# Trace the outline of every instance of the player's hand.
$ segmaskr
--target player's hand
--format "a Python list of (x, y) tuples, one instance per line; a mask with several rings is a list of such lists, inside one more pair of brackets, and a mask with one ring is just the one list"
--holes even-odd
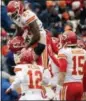
[(8, 94), (12, 91), (11, 88), (8, 88), (5, 93)]

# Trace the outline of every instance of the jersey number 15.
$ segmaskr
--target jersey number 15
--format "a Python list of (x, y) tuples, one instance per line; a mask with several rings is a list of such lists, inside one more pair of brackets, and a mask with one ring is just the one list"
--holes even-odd
[(73, 59), (73, 69), (72, 74), (75, 75), (83, 75), (83, 71), (84, 61), (84, 56), (74, 56)]

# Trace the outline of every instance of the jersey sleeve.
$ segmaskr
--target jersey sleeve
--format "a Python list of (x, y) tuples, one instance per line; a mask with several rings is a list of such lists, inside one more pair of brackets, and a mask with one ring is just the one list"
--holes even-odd
[(63, 48), (59, 50), (58, 54), (58, 58), (62, 58), (67, 59), (66, 51), (67, 50)]
[(17, 75), (19, 71), (20, 73), (22, 70), (22, 66), (20, 65), (16, 65), (14, 69), (14, 71)]
[(21, 82), (22, 72), (22, 68), (19, 66), (15, 66), (14, 71), (16, 74), (14, 82), (11, 84), (10, 88), (14, 90), (18, 87), (19, 87), (19, 86)]
[(31, 23), (36, 20), (36, 14), (33, 12), (29, 10), (28, 10), (24, 12), (21, 18), (22, 23), (27, 25)]

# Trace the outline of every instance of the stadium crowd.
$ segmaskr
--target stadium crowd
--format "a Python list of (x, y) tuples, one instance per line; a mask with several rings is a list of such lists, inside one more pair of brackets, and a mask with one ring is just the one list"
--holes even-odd
[[(49, 65), (49, 62), (53, 62), (48, 60), (50, 59), (48, 58), (52, 57), (52, 54), (56, 56), (58, 56), (58, 54), (59, 50), (63, 47), (59, 46), (60, 45), (60, 41), (59, 41), (63, 33), (72, 33), (70, 34), (76, 33), (77, 39), (77, 44), (79, 47), (80, 48), (86, 50), (86, 0), (45, 0), (20, 0), (23, 3), (25, 11), (26, 10), (31, 9), (37, 16), (43, 24), (43, 26), (46, 31), (46, 36), (50, 36), (48, 37), (51, 38), (53, 46), (52, 44), (52, 46), (53, 54), (52, 51), (50, 53), (50, 49), (47, 51), (44, 50), (46, 52), (43, 54), (49, 54), (49, 57), (48, 55), (43, 56), (42, 55), (43, 51), (43, 49), (41, 52), (37, 49), (35, 49), (36, 52), (39, 57), (38, 57), (36, 61), (38, 65), (41, 65), (46, 67), (47, 69)], [(10, 18), (16, 16), (14, 15), (10, 16), (8, 8), (8, 5), (11, 0), (2, 0), (1, 3), (1, 44), (1, 63), (2, 83), (1, 88), (2, 92), (1, 97), (2, 101), (14, 101), (19, 99), (22, 95), (19, 87), (17, 90), (10, 91), (12, 92), (7, 94), (6, 93), (7, 88), (9, 88), (12, 83), (12, 82), (14, 79), (16, 74), (14, 70), (15, 66), (21, 61), (25, 61), (28, 63), (36, 56), (29, 57), (29, 56), (30, 55), (35, 53), (30, 52), (30, 50), (26, 48), (28, 50), (24, 51), (23, 50), (24, 47), (17, 48), (19, 49), (17, 50), (13, 45), (18, 39), (15, 39), (16, 36), (21, 37), (22, 29), (22, 27), (20, 30), (21, 24), (18, 23), (16, 23)], [(86, 82), (86, 78), (84, 74), (83, 79), (83, 99), (85, 99), (86, 101), (86, 88), (85, 86)], [(21, 43), (21, 44), (25, 44), (23, 42), (23, 39), (19, 39)], [(26, 29), (24, 29), (23, 34), (27, 33)], [(27, 57), (23, 58), (25, 53), (26, 51)], [(46, 43), (49, 45), (50, 38), (49, 40), (47, 37), (48, 42)], [(21, 60), (20, 59), (20, 50), (22, 50), (21, 53)], [(29, 47), (35, 47), (35, 45), (33, 45)], [(41, 63), (40, 64), (41, 58), (43, 63)], [(18, 2), (19, 0), (12, 0)], [(24, 40), (30, 40), (28, 38)], [(28, 56), (29, 58), (29, 60), (25, 58), (27, 58)], [(50, 93), (47, 95), (51, 96)], [(17, 24), (18, 24), (20, 25), (18, 26)], [(41, 50), (42, 46), (40, 49)], [(38, 54), (40, 53), (40, 55)], [(42, 58), (40, 57), (42, 56)], [(52, 99), (51, 97), (50, 99)], [(50, 91), (51, 93), (51, 90)], [(53, 94), (52, 95), (53, 97)]]

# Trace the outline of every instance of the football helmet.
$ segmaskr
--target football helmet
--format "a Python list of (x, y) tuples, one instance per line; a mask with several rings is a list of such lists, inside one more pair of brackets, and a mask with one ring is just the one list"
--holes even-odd
[(34, 60), (34, 52), (32, 48), (24, 49), (26, 48), (22, 49), (20, 56), (20, 63), (25, 64), (32, 63)]
[(25, 47), (25, 43), (23, 37), (21, 36), (16, 36), (11, 40), (10, 41), (8, 45), (10, 50), (15, 53), (19, 51), (23, 48)]
[(65, 32), (61, 35), (60, 35), (59, 39), (61, 44), (62, 42), (62, 45), (73, 46), (77, 44), (77, 37), (76, 33), (72, 31), (67, 31), (69, 32)]
[(22, 14), (24, 10), (24, 6), (22, 2), (23, 1), (17, 0), (19, 1), (13, 0), (12, 0), (8, 3), (7, 8), (7, 10), (9, 14), (10, 16), (11, 14), (11, 17), (15, 19), (20, 15)]

